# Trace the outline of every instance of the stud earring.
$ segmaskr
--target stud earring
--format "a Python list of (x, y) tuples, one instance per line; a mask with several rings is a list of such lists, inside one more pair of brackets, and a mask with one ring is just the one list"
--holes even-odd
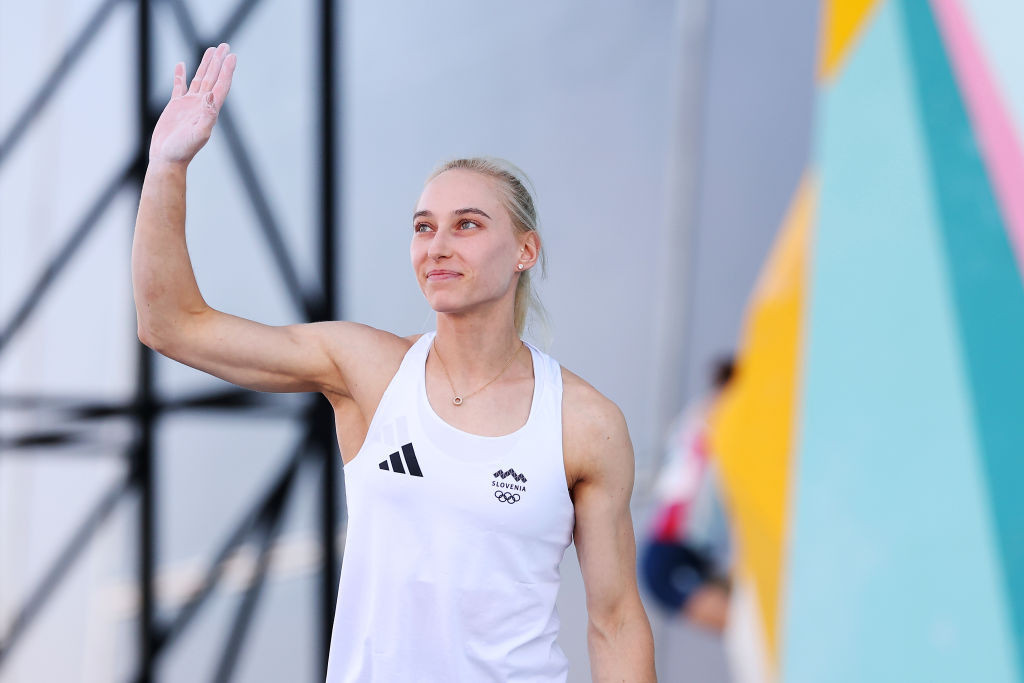
[(524, 264), (520, 263), (519, 265), (518, 263), (518, 269), (521, 270), (524, 268)]

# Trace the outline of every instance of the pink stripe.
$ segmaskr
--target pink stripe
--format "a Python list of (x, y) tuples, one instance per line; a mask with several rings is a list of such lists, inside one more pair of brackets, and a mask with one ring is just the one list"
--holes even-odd
[(967, 18), (955, 0), (931, 0), (931, 4), (952, 62), (957, 79), (980, 144), (991, 181), (1018, 261), (1019, 272), (1024, 276), (1024, 157), (1020, 143), (984, 61), (983, 55), (972, 34)]

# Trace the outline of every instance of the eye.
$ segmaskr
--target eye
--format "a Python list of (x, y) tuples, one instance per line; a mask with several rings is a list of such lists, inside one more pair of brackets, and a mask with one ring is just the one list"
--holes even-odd
[(419, 233), (427, 232), (432, 229), (429, 223), (425, 223), (421, 222), (414, 225), (414, 232)]
[(460, 222), (460, 227), (465, 228), (471, 227), (476, 228), (480, 227), (478, 223), (472, 220), (467, 219)]

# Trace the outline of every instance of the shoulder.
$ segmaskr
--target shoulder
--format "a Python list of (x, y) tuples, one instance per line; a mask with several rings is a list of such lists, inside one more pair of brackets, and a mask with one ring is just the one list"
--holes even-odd
[(392, 332), (361, 323), (344, 320), (328, 320), (297, 325), (297, 327), (303, 327), (325, 340), (346, 344), (373, 343), (378, 344), (410, 346), (422, 335), (400, 336)]
[(336, 363), (364, 363), (379, 358), (390, 358), (403, 356), (421, 335), (402, 337), (391, 332), (360, 323), (348, 321), (322, 321), (297, 326), (313, 337), (330, 352)]
[(590, 384), (568, 369), (561, 367), (563, 387), (563, 421), (587, 434), (624, 430), (626, 426), (624, 417), (619, 407)]
[(634, 455), (625, 418), (619, 407), (590, 384), (563, 366), (561, 370), (563, 385), (562, 413), (563, 421), (563, 448), (567, 465), (571, 467), (573, 481), (580, 481), (601, 478), (608, 474), (620, 474), (627, 470), (631, 475), (634, 465)]
[[(374, 404), (397, 371), (404, 357), (420, 335), (405, 337), (364, 324), (347, 321), (324, 321), (302, 325), (304, 332), (314, 337), (315, 341), (325, 350), (344, 380), (347, 395), (361, 404)], [(328, 399), (344, 398), (344, 394), (337, 397), (328, 395)]]

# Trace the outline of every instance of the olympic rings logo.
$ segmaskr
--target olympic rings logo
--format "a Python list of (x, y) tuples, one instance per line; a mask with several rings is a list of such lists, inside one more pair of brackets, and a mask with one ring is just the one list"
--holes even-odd
[(504, 491), (495, 491), (494, 494), (497, 500), (501, 502), (506, 502), (510, 504), (517, 502), (521, 499), (520, 495), (516, 493), (511, 493)]

